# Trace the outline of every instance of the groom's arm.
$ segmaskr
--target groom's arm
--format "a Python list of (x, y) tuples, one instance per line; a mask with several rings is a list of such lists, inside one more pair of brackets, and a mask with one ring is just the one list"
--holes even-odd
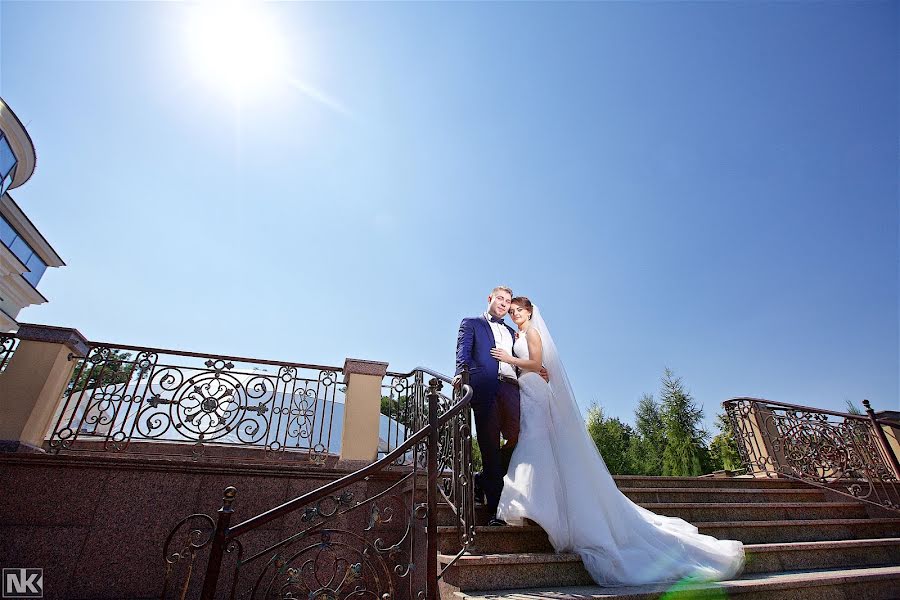
[(459, 375), (465, 367), (471, 370), (471, 362), (474, 339), (474, 325), (471, 318), (465, 318), (461, 323), (458, 334), (456, 354), (456, 366), (455, 375)]

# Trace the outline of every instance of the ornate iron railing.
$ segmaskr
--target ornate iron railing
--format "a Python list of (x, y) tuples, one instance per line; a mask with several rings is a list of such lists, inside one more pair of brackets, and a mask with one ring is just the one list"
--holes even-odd
[(18, 340), (14, 333), (0, 333), (0, 372), (4, 371), (16, 348)]
[[(382, 383), (381, 416), (378, 453), (379, 457), (386, 455), (405, 441), (427, 423), (426, 386), (425, 382), (430, 373), (420, 369), (405, 373), (388, 372), (384, 377)], [(411, 458), (407, 455), (397, 459), (401, 462), (408, 462)]]
[[(164, 550), (166, 571), (161, 598), (307, 598), (311, 600), (340, 600), (351, 597), (378, 600), (435, 600), (438, 596), (438, 505), (442, 497), (457, 518), (465, 549), (474, 533), (474, 510), (472, 490), (470, 420), (471, 387), (464, 385), (449, 398), (441, 392), (449, 379), (420, 368), (414, 381), (422, 381), (427, 374), (433, 376), (423, 393), (427, 422), (381, 459), (356, 472), (233, 526), (231, 522), (238, 491), (228, 486), (217, 518), (203, 514), (190, 515), (178, 523), (167, 538)], [(261, 527), (280, 517), (291, 523), (289, 535), (267, 535)], [(376, 474), (395, 473), (395, 479), (382, 488), (374, 484)], [(413, 456), (408, 465), (396, 466), (408, 452)], [(202, 580), (192, 576), (204, 572)]]
[(267, 458), (290, 456), (322, 463), (327, 454), (339, 454), (340, 435), (332, 436), (332, 424), (343, 416), (343, 387), (340, 368), (152, 348), (90, 342), (88, 356), (78, 359), (48, 439), (50, 452), (128, 452), (146, 454), (233, 457), (248, 458), (246, 449), (259, 450), (259, 456)]
[(820, 486), (887, 509), (900, 511), (900, 468), (896, 456), (885, 435), (884, 428), (897, 425), (877, 419), (868, 401), (863, 401), (868, 417), (752, 398), (735, 398), (723, 403), (735, 435), (742, 461), (750, 473), (765, 476), (783, 476)]

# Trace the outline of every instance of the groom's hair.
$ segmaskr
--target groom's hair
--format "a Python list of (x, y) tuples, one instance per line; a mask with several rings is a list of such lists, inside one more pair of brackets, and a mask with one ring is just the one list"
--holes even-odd
[(491, 296), (495, 295), (498, 291), (502, 291), (505, 292), (512, 298), (513, 294), (512, 290), (508, 287), (507, 286), (499, 285), (494, 288), (491, 292)]

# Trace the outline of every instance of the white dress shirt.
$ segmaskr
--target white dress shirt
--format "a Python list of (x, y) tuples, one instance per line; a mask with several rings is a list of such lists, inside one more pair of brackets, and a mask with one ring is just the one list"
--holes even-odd
[[(502, 323), (498, 323), (491, 321), (491, 315), (486, 311), (483, 316), (487, 319), (493, 333), (496, 347), (504, 350), (511, 355), (513, 354), (513, 338), (508, 328)], [(499, 375), (510, 377), (516, 379), (517, 377), (515, 369), (511, 364), (504, 362), (499, 362)]]

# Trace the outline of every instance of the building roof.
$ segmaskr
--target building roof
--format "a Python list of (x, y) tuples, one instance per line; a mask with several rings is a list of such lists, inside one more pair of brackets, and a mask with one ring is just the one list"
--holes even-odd
[(5, 135), (17, 159), (17, 164), (14, 178), (9, 189), (17, 188), (27, 181), (33, 174), (36, 163), (36, 151), (31, 137), (20, 120), (2, 98), (0, 98), (0, 129)]

